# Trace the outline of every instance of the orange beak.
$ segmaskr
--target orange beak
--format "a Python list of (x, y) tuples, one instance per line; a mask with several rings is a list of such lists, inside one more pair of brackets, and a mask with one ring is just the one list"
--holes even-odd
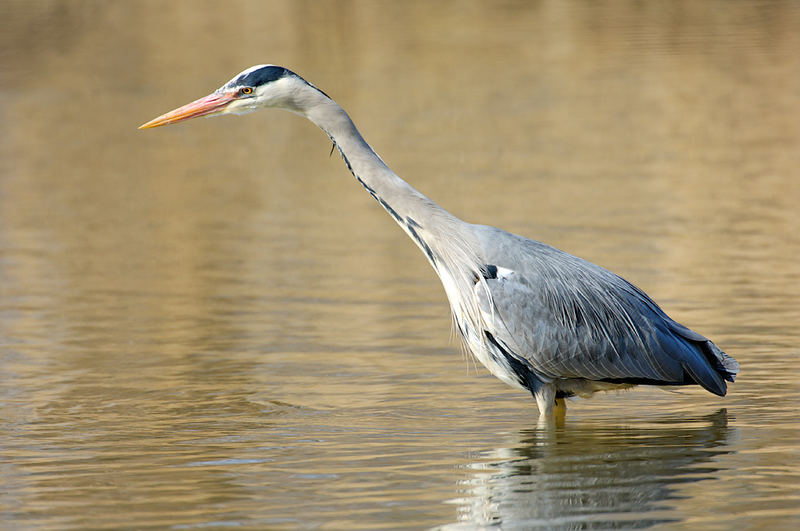
[(235, 90), (230, 92), (216, 92), (162, 115), (140, 126), (139, 129), (144, 129), (157, 127), (186, 120), (197, 117), (210, 115), (220, 111), (231, 102), (235, 100), (237, 94)]

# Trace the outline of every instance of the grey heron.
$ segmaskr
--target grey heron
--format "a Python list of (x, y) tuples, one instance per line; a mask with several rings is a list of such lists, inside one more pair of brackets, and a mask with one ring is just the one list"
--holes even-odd
[(307, 118), (328, 135), (354, 177), (420, 248), (442, 282), (456, 327), (468, 350), (494, 375), (511, 386), (532, 392), (542, 417), (552, 415), (555, 405), (562, 409), (565, 397), (587, 397), (598, 391), (627, 388), (640, 384), (667, 386), (697, 384), (718, 396), (726, 395), (726, 380), (733, 383), (740, 365), (706, 337), (674, 321), (642, 290), (606, 269), (548, 245), (489, 226), (471, 224), (458, 219), (394, 174), (363, 138), (346, 112), (321, 90), (281, 65), (258, 65), (244, 70), (211, 94), (151, 120), (139, 128), (151, 128), (202, 116), (245, 113), (264, 108), (281, 108)]

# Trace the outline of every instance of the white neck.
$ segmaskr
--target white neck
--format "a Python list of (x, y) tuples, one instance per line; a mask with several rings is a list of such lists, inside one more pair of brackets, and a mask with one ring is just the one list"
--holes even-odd
[[(463, 334), (475, 334), (483, 318), (475, 298), (471, 296), (476, 282), (481, 278), (481, 265), (486, 263), (472, 226), (460, 220), (429, 199), (392, 172), (362, 137), (345, 111), (337, 104), (321, 93), (313, 89), (316, 94), (303, 94), (305, 102), (294, 111), (306, 117), (327, 133), (338, 149), (350, 171), (363, 186), (387, 211), (423, 252), (440, 278), (450, 303), (456, 325)], [(480, 334), (472, 340), (481, 343), (486, 340)], [(473, 324), (468, 333), (467, 322)]]
[(436, 268), (433, 255), (436, 251), (434, 240), (421, 236), (426, 227), (447, 225), (452, 226), (463, 223), (410, 185), (393, 172), (388, 167), (363, 138), (345, 111), (335, 102), (321, 94), (320, 101), (308, 107), (301, 113), (326, 133), (335, 144), (352, 174), (410, 236), (421, 249)]

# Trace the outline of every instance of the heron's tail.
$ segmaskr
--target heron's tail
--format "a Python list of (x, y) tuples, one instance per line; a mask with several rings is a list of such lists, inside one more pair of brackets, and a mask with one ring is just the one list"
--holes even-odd
[(709, 340), (707, 340), (705, 347), (710, 354), (712, 355), (715, 369), (724, 379), (730, 382), (734, 382), (737, 375), (740, 369), (738, 362), (732, 357), (717, 347), (714, 343)]
[(686, 348), (680, 360), (685, 371), (700, 385), (707, 390), (719, 396), (725, 396), (727, 389), (724, 379), (733, 383), (740, 368), (738, 362), (719, 348), (710, 340), (698, 333), (672, 320), (668, 326), (684, 344)]

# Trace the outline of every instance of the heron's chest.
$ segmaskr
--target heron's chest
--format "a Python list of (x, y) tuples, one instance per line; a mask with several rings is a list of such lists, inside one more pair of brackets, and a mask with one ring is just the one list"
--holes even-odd
[(494, 343), (488, 340), (492, 333), (497, 316), (491, 309), (491, 297), (487, 290), (486, 282), (479, 282), (465, 289), (453, 275), (440, 271), (440, 277), (451, 306), (451, 309), (456, 326), (467, 348), (482, 365), (492, 374), (509, 385), (517, 388), (526, 389), (511, 366), (506, 353)]

